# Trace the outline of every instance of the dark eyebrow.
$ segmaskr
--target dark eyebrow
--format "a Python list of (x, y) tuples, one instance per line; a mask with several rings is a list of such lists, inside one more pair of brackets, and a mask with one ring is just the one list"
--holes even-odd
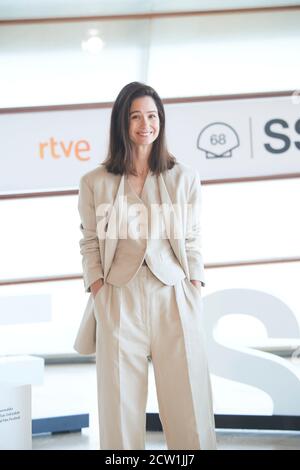
[[(158, 114), (158, 111), (152, 110), (154, 111), (149, 111), (146, 113), (154, 113)], [(129, 113), (130, 115), (134, 113), (140, 113), (140, 111), (136, 110), (137, 111), (133, 111)]]

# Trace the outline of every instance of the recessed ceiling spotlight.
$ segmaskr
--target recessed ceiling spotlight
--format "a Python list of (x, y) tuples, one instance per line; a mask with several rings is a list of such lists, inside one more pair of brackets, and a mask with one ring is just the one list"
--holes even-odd
[(99, 36), (99, 31), (96, 29), (89, 29), (87, 33), (86, 37), (87, 38), (82, 41), (81, 46), (82, 50), (87, 53), (91, 55), (97, 55), (100, 53), (104, 46), (104, 42), (103, 41)]

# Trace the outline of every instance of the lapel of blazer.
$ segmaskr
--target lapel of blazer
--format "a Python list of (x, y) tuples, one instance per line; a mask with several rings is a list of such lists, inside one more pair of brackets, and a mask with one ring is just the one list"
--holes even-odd
[[(180, 213), (175, 210), (168, 191), (176, 191), (176, 188), (172, 187), (165, 180), (161, 173), (158, 178), (159, 190), (161, 199), (163, 216), (165, 222), (170, 243), (178, 260), (187, 274), (188, 269), (183, 240), (182, 227), (183, 220), (181, 220)], [(124, 188), (125, 176), (122, 175), (119, 181), (119, 185), (117, 191), (107, 224), (105, 241), (104, 256), (104, 265), (103, 272), (105, 281), (113, 259), (117, 245), (119, 236), (119, 230), (121, 226), (124, 200)]]
[(123, 213), (124, 193), (124, 175), (122, 175), (119, 181), (119, 184), (112, 208), (106, 226), (106, 232), (104, 254), (104, 269), (103, 267), (104, 281), (105, 281), (113, 259), (117, 245), (118, 240), (119, 236), (119, 229), (121, 225), (122, 213)]
[(158, 180), (160, 194), (162, 206), (162, 210), (165, 222), (170, 243), (172, 247), (177, 258), (185, 271), (186, 268), (185, 263), (185, 258), (183, 252), (183, 247), (182, 243), (183, 239), (182, 230), (182, 220), (180, 220), (180, 214), (175, 210), (171, 199), (168, 191), (174, 191), (177, 189), (169, 187), (167, 190), (166, 182), (160, 173)]

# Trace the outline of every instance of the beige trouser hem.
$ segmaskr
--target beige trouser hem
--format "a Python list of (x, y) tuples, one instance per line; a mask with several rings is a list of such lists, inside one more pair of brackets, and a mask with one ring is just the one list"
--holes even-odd
[(211, 388), (203, 337), (201, 317), (203, 309), (201, 295), (187, 278), (180, 281), (174, 286), (165, 285), (151, 272), (147, 265), (142, 265), (135, 277), (126, 286), (118, 287), (105, 283), (95, 297), (95, 314), (97, 322), (97, 351), (96, 355), (99, 411), (100, 449), (145, 449), (145, 427), (148, 381), (148, 357), (152, 357), (159, 408), (159, 413), (167, 443), (168, 449), (215, 449), (216, 445), (212, 404)]

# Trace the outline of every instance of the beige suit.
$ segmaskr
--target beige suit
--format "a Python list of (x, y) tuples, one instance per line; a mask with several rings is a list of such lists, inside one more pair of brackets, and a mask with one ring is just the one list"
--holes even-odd
[[(110, 449), (142, 449), (144, 445), (144, 426), (147, 391), (147, 358), (152, 357), (156, 381), (161, 418), (169, 449), (215, 449), (215, 438), (209, 374), (207, 366), (201, 318), (202, 300), (199, 291), (191, 284), (190, 279), (196, 279), (205, 282), (203, 264), (200, 248), (200, 228), (199, 221), (201, 200), (199, 175), (190, 168), (180, 163), (157, 177), (158, 189), (170, 246), (173, 256), (173, 270), (170, 263), (162, 263), (159, 279), (146, 265), (140, 266), (131, 280), (124, 285), (120, 282), (110, 283), (110, 271), (114, 264), (124, 213), (125, 177), (107, 173), (104, 167), (100, 167), (83, 176), (80, 182), (79, 207), (83, 237), (80, 242), (83, 259), (83, 270), (85, 289), (89, 293), (91, 284), (100, 278), (104, 278), (104, 285), (97, 294), (95, 299), (90, 295), (74, 346), (80, 354), (90, 354), (96, 351), (99, 401), (100, 436), (101, 448)], [(151, 252), (146, 260), (151, 264)], [(183, 275), (178, 276), (179, 270)]]

